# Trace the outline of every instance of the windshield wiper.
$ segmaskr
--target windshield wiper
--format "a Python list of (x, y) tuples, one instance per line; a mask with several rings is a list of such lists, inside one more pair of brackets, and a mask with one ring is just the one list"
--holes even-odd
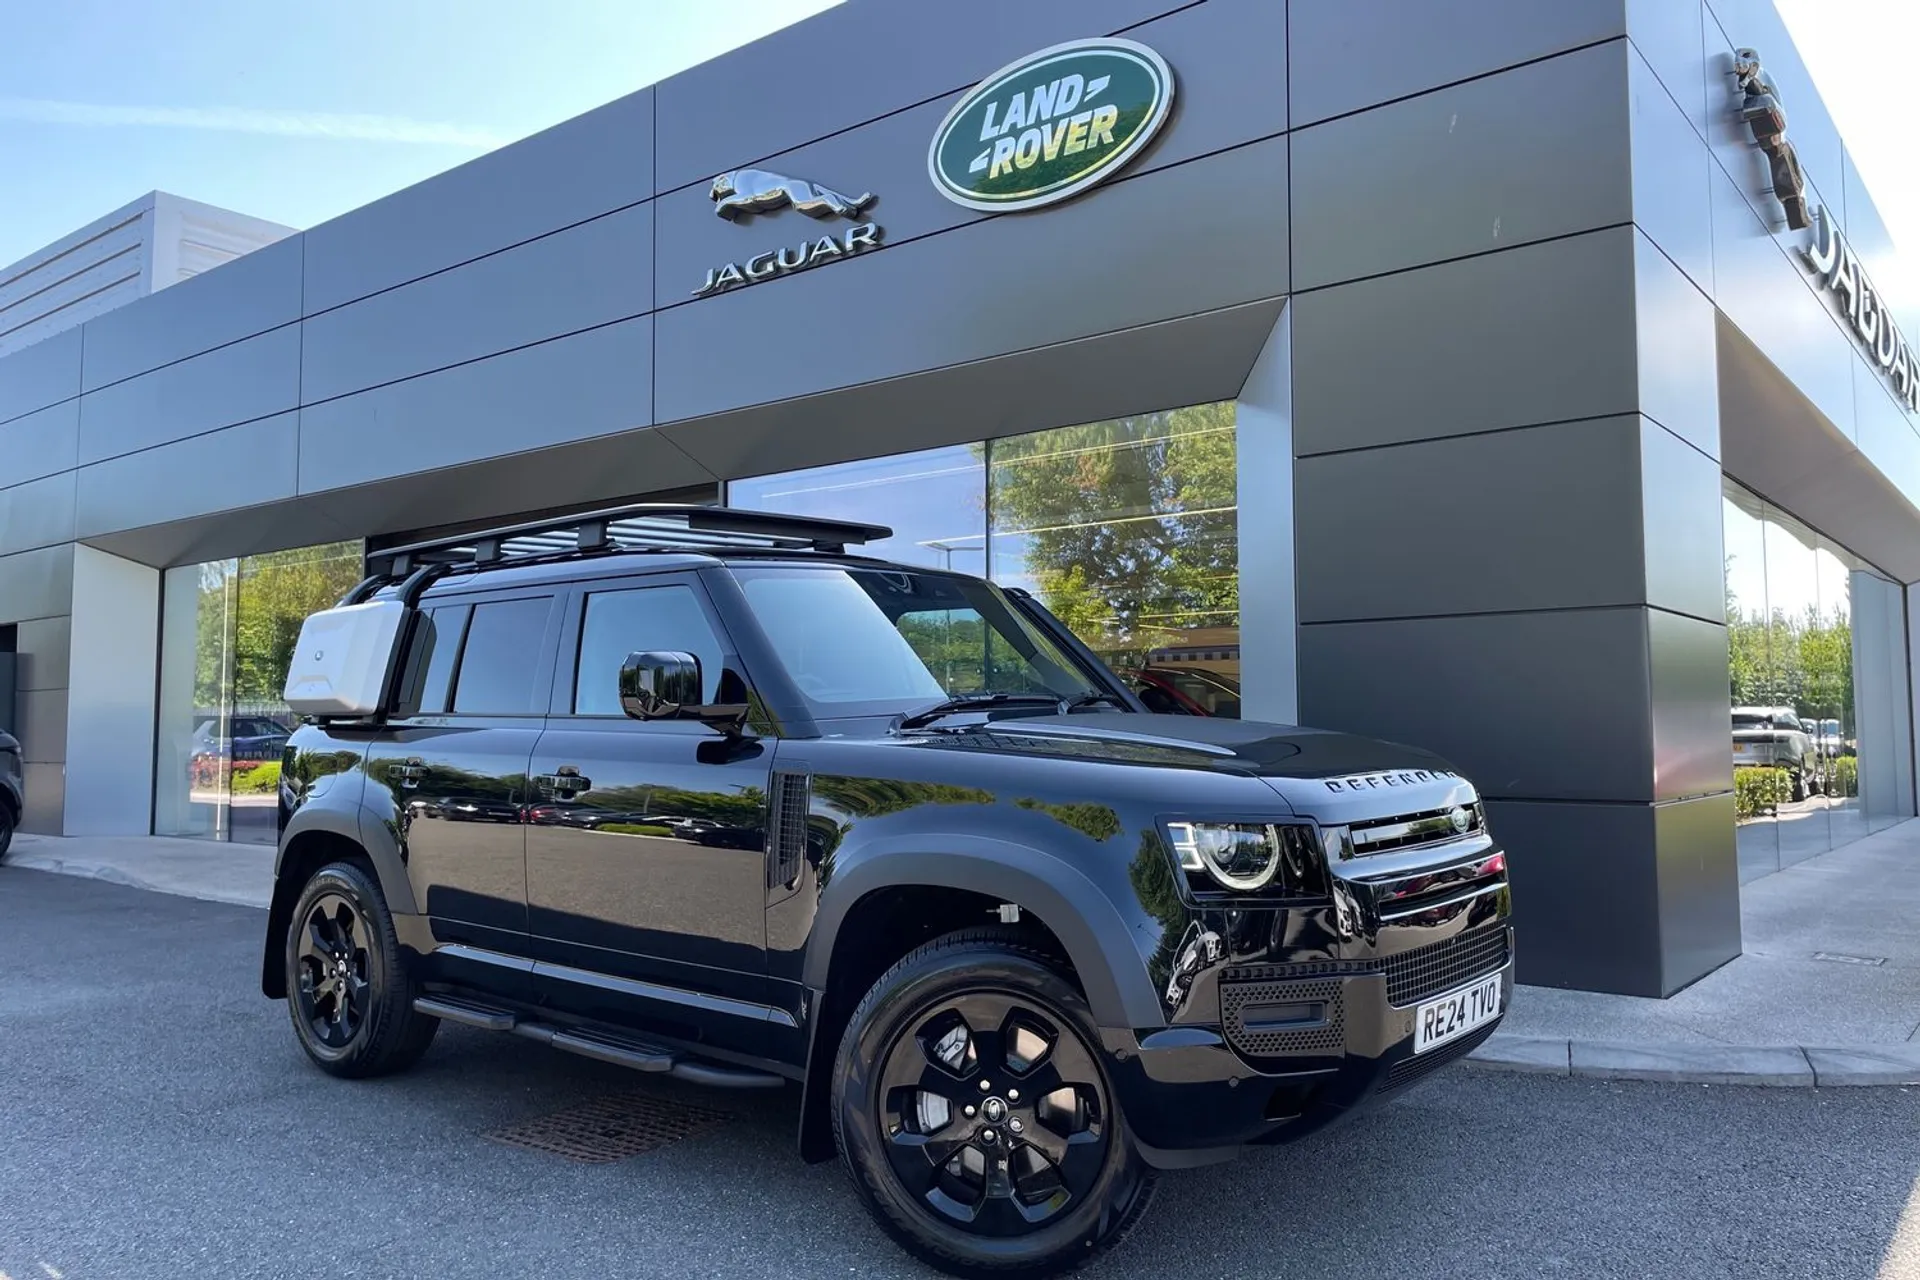
[(1071, 712), (1087, 708), (1101, 703), (1105, 703), (1125, 711), (1132, 710), (1123, 699), (1115, 694), (1095, 689), (1073, 697), (1065, 703), (1066, 711)]
[(1063, 714), (1069, 706), (1067, 700), (1055, 695), (1027, 693), (994, 692), (958, 695), (904, 714), (895, 721), (892, 727), (895, 731), (923, 727), (948, 714), (1015, 705), (1048, 706)]

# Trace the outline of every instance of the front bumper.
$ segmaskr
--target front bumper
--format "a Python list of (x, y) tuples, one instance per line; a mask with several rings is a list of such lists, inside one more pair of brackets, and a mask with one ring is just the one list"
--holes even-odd
[[(1291, 1141), (1354, 1115), (1472, 1051), (1493, 1033), (1512, 1004), (1513, 970), (1510, 929), (1505, 919), (1462, 936), (1462, 950), (1499, 951), (1478, 969), (1427, 964), (1425, 975), (1399, 970), (1320, 975), (1295, 972), (1317, 968), (1313, 963), (1224, 972), (1223, 1024), (1177, 1026), (1144, 1032), (1103, 1031), (1109, 1066), (1130, 1131), (1148, 1162), (1166, 1169), (1230, 1158), (1240, 1147)], [(1498, 974), (1502, 985), (1501, 1016), (1418, 1055), (1414, 1053), (1415, 1020), (1420, 1004)], [(1246, 1021), (1249, 1010), (1306, 1014), (1285, 1025)]]

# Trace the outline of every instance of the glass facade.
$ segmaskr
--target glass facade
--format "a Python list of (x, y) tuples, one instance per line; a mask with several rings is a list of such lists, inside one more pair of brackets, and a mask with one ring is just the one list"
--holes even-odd
[(302, 623), (310, 613), (332, 606), (359, 579), (362, 569), (362, 544), (346, 542), (176, 567), (164, 575), (154, 818), (154, 834), (271, 844), (275, 841), (279, 759), (294, 720), (281, 698), (288, 666)]
[(973, 573), (1031, 592), (1134, 686), (1152, 709), (1238, 717), (1240, 664), (1235, 405), (1224, 402), (1114, 419), (941, 449), (732, 482), (726, 500), (733, 506), (872, 521), (893, 526), (896, 536), (867, 550), (894, 560)]
[(1913, 810), (1913, 770), (1903, 588), (1866, 563), (1731, 481), (1725, 485), (1724, 511), (1731, 728), (1741, 881), (1782, 869), (1896, 823)]

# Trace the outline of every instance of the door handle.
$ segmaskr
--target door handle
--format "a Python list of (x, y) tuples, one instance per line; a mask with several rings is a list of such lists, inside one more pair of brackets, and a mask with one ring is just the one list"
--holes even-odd
[(393, 776), (401, 780), (401, 786), (406, 789), (417, 789), (420, 782), (427, 776), (428, 771), (421, 758), (412, 758), (394, 767), (391, 771)]
[(581, 775), (577, 766), (561, 766), (555, 773), (536, 776), (535, 781), (547, 794), (566, 799), (592, 789), (591, 779)]

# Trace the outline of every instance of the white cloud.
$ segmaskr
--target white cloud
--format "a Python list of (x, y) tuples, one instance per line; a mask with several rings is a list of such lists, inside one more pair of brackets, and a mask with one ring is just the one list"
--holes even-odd
[(292, 137), (302, 137), (491, 149), (513, 139), (482, 129), (382, 115), (268, 110), (226, 107), (208, 108), (119, 105), (0, 97), (0, 119), (85, 127), (154, 127)]

